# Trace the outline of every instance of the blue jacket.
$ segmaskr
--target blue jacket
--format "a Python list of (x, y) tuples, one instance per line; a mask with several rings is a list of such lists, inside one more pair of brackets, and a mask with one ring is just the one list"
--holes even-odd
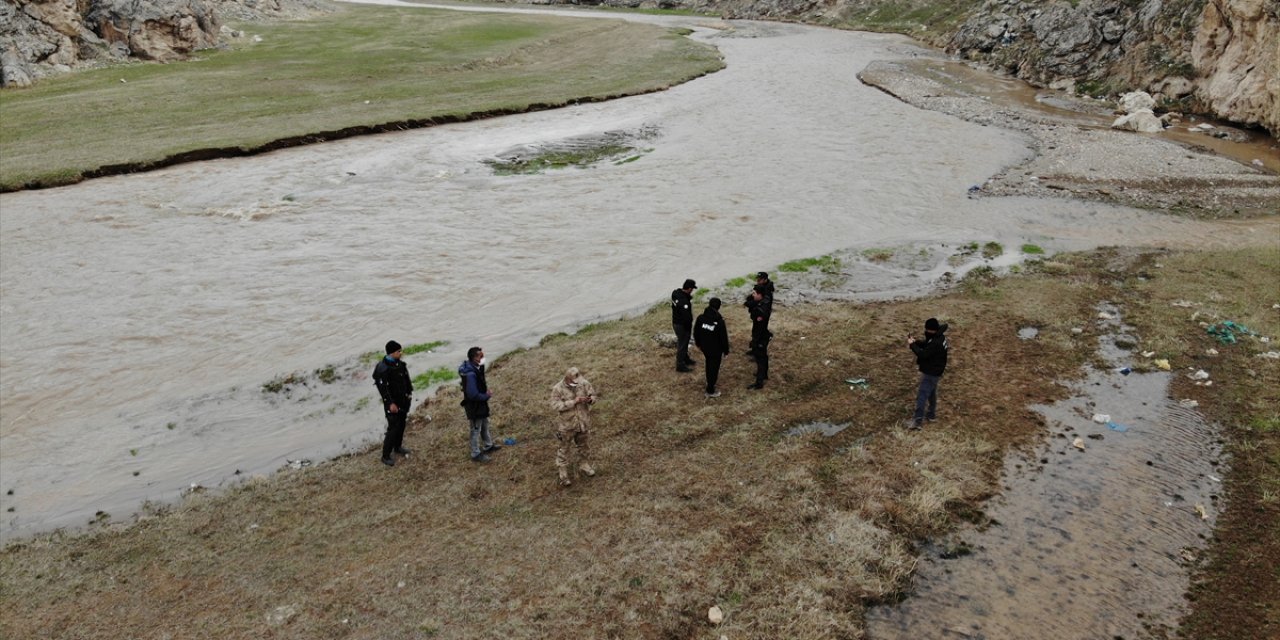
[(475, 419), (484, 418), (490, 415), (488, 401), (491, 397), (487, 390), (487, 383), (485, 379), (485, 370), (483, 366), (478, 367), (469, 360), (465, 360), (459, 367), (458, 371), (464, 396), (460, 404), (464, 407), (468, 419)]

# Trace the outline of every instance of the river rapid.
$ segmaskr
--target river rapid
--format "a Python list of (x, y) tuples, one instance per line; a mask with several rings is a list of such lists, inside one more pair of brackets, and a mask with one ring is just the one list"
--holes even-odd
[[(968, 198), (967, 189), (1030, 153), (1020, 135), (913, 108), (858, 82), (854, 75), (872, 60), (905, 58), (920, 50), (908, 38), (792, 25), (630, 14), (607, 17), (689, 27), (725, 55), (727, 69), (663, 92), (602, 103), (295, 148), (249, 158), (209, 161), (49, 190), (0, 194), (0, 539), (89, 522), (100, 511), (122, 520), (148, 500), (171, 501), (192, 485), (215, 486), (279, 468), (289, 460), (325, 458), (378, 441), (385, 426), (362, 356), (393, 338), (405, 344), (447, 340), (446, 347), (406, 358), (412, 374), (462, 362), (467, 346), (484, 346), (490, 358), (559, 331), (649, 308), (689, 276), (705, 286), (794, 259), (846, 248), (992, 241), (1067, 250), (1130, 242), (1171, 246), (1230, 245), (1247, 238), (1250, 227), (1190, 221), (1104, 205), (1064, 200)], [(521, 176), (496, 176), (482, 161), (514, 148), (612, 132), (653, 132), (639, 161)], [(273, 394), (262, 386), (292, 373), (299, 382)], [(332, 366), (337, 380), (327, 383), (313, 372)]]

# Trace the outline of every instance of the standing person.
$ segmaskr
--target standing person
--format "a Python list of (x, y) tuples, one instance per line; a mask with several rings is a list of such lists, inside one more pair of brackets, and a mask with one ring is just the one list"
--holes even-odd
[(948, 324), (940, 324), (936, 318), (929, 318), (925, 323), (925, 340), (918, 340), (912, 336), (908, 336), (907, 344), (914, 354), (921, 376), (914, 415), (907, 425), (910, 429), (918, 430), (922, 428), (924, 420), (936, 420), (937, 388), (946, 367), (949, 345), (945, 334)]
[(406, 366), (402, 360), (402, 346), (392, 339), (386, 343), (385, 349), (387, 355), (376, 364), (372, 376), (375, 385), (382, 399), (387, 425), (380, 462), (388, 466), (394, 466), (395, 462), (391, 454), (394, 452), (406, 457), (411, 451), (401, 446), (408, 413), (410, 409), (413, 386)]
[(568, 470), (572, 447), (576, 447), (579, 469), (584, 476), (591, 477), (597, 473), (590, 462), (588, 436), (591, 421), (589, 410), (598, 397), (593, 385), (584, 377), (576, 367), (570, 367), (561, 380), (551, 387), (551, 405), (558, 413), (558, 422), (556, 435), (558, 446), (555, 461), (560, 485), (570, 486), (572, 481)]
[(478, 346), (469, 348), (466, 359), (458, 368), (464, 395), (461, 403), (470, 422), (470, 454), (473, 461), (479, 463), (489, 462), (490, 458), (487, 454), (501, 449), (501, 445), (496, 444), (491, 437), (489, 425), (490, 410), (488, 403), (492, 396), (488, 389), (485, 377), (485, 357), (482, 349)]
[[(763, 294), (767, 308), (764, 330), (768, 332), (768, 318), (771, 314), (775, 285), (769, 278), (768, 272), (760, 271), (756, 275), (756, 284), (751, 293), (749, 293), (744, 303), (744, 307), (748, 307), (748, 312), (751, 313), (750, 308), (753, 304), (754, 296), (757, 287), (764, 287), (761, 293)], [(755, 339), (754, 324), (753, 319), (753, 333), (747, 356), (753, 358), (757, 356), (757, 347)]]
[(676, 368), (677, 372), (690, 372), (696, 363), (688, 354), (693, 323), (692, 304), (691, 296), (697, 285), (693, 279), (686, 279), (681, 288), (673, 290), (671, 295), (672, 313), (672, 321), (677, 343)]
[(706, 369), (706, 397), (713, 398), (721, 395), (716, 388), (719, 371), (723, 357), (729, 353), (729, 339), (725, 322), (719, 311), (722, 301), (718, 298), (711, 298), (705, 311), (694, 322), (694, 339), (697, 346), (704, 354)]
[(755, 382), (747, 388), (756, 390), (764, 388), (764, 380), (768, 379), (769, 362), (768, 347), (772, 335), (768, 328), (768, 324), (771, 313), (771, 299), (766, 296), (767, 288), (764, 284), (756, 284), (747, 303), (748, 312), (752, 323), (752, 344), (755, 350), (757, 368)]

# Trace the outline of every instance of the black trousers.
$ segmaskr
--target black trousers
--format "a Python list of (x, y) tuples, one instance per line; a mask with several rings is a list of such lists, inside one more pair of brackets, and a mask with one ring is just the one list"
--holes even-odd
[(716, 385), (723, 357), (722, 353), (704, 353), (706, 382), (706, 393), (714, 393), (716, 390)]
[(389, 413), (389, 406), (384, 404), (384, 411), (388, 424), (382, 449), (382, 459), (390, 458), (393, 451), (401, 447), (409, 408), (408, 403), (401, 405), (397, 403), (397, 413)]
[(771, 337), (767, 329), (762, 334), (754, 336), (755, 356), (757, 366), (755, 384), (760, 386), (768, 378), (769, 366), (769, 361), (768, 348)]
[(689, 348), (692, 326), (684, 326), (673, 323), (673, 328), (675, 332), (677, 344), (676, 363), (676, 368), (680, 369), (685, 367), (693, 362), (689, 354)]

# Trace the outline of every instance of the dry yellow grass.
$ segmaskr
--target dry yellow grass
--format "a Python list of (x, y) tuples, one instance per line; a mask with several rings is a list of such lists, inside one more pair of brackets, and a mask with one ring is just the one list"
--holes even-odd
[[(1005, 449), (1033, 442), (1044, 427), (1027, 405), (1054, 400), (1095, 349), (1094, 304), (1127, 291), (1106, 253), (1057, 257), (1054, 275), (1032, 273), (925, 300), (864, 305), (830, 304), (778, 308), (769, 387), (747, 392), (754, 371), (742, 355), (747, 337), (742, 309), (726, 309), (735, 352), (727, 360), (718, 400), (702, 398), (702, 375), (672, 372), (671, 353), (651, 338), (670, 329), (665, 309), (544, 340), (543, 346), (504, 357), (490, 367), (497, 434), (518, 439), (489, 465), (473, 465), (466, 453), (467, 427), (453, 387), (416, 411), (406, 442), (416, 453), (390, 470), (379, 464), (375, 451), (252, 482), (217, 496), (202, 495), (137, 524), (78, 536), (49, 536), (12, 545), (0, 554), (1, 636), (16, 638), (320, 638), (719, 638), (858, 638), (865, 604), (892, 598), (908, 587), (918, 541), (980, 516), (981, 502), (995, 492)], [(548, 389), (569, 365), (579, 366), (601, 391), (592, 443), (599, 475), (562, 490), (555, 482), (553, 423)], [(940, 391), (940, 420), (920, 433), (903, 432), (918, 375), (901, 337), (932, 315), (951, 323), (952, 359)], [(834, 437), (784, 435), (792, 427), (816, 420), (852, 424)], [(1020, 341), (1015, 334), (1023, 325), (1041, 328), (1041, 340)], [(725, 610), (726, 620), (713, 629), (705, 615), (712, 604)], [(867, 377), (869, 390), (849, 389), (847, 377)]]

